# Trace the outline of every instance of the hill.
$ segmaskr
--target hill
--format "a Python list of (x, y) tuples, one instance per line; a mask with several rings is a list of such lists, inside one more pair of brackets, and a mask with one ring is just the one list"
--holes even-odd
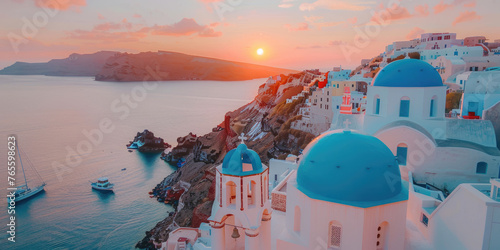
[(102, 51), (91, 54), (82, 54), (72, 53), (69, 57), (62, 59), (54, 59), (44, 63), (37, 63), (17, 62), (12, 65), (0, 70), (0, 75), (36, 75), (59, 76), (95, 76), (99, 72), (110, 57), (118, 53), (119, 52), (107, 51)]
[(148, 80), (152, 81), (157, 80), (203, 80), (234, 81), (255, 79), (268, 77), (274, 75), (293, 73), (297, 71), (253, 64), (229, 61), (211, 58), (202, 57), (173, 52), (160, 51), (158, 52), (144, 52), (136, 54), (130, 54), (126, 53), (118, 54), (110, 58), (96, 76), (96, 81), (141, 81)]

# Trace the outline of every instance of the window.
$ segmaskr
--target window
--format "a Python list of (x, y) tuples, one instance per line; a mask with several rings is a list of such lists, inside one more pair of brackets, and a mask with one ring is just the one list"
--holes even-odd
[(442, 40), (442, 36), (439, 36), (437, 40)]
[(399, 116), (402, 117), (409, 117), (410, 101), (408, 97), (403, 97), (400, 102), (400, 111)]
[(443, 38), (446, 40), (450, 40), (450, 35), (447, 35)]
[(301, 213), (300, 208), (299, 206), (295, 206), (294, 213), (294, 231), (296, 232), (300, 232)]
[(255, 194), (256, 182), (254, 181), (250, 181), (252, 182), (248, 183), (247, 195), (248, 197), (248, 205), (254, 205), (255, 203), (256, 196)]
[(406, 166), (407, 160), (407, 156), (408, 148), (406, 144), (402, 143), (400, 143), (397, 147), (397, 160), (400, 166), (401, 165)]
[(486, 174), (487, 172), (487, 163), (485, 162), (479, 162), (477, 163), (476, 172), (478, 174)]
[(322, 104), (320, 104), (320, 108), (322, 108)]
[(375, 96), (374, 103), (374, 107), (373, 114), (379, 115), (380, 113), (380, 98), (377, 94), (377, 96)]
[(455, 57), (456, 56), (458, 56), (458, 51), (456, 49), (454, 52)]
[(336, 248), (340, 248), (341, 244), (341, 232), (342, 230), (341, 225), (336, 222), (330, 222), (329, 228), (329, 232), (328, 247)]
[(427, 227), (428, 225), (429, 220), (427, 216), (424, 214), (422, 214), (421, 222)]
[(226, 205), (235, 204), (236, 204), (236, 185), (234, 182), (230, 181), (226, 183)]
[(437, 107), (436, 103), (437, 97), (435, 96), (431, 99), (430, 106), (430, 115), (428, 116), (433, 117), (437, 116), (436, 115)]

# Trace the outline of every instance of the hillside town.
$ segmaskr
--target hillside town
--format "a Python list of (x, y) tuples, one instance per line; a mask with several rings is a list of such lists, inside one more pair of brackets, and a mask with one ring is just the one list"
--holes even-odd
[[(457, 39), (454, 33), (422, 34), (420, 39), (392, 43), (381, 55), (369, 60), (363, 60), (358, 68), (351, 70), (336, 67), (325, 73), (315, 70), (308, 70), (294, 76), (271, 76), (259, 89), (259, 94), (253, 102), (226, 115), (226, 121), (214, 132), (224, 135), (226, 153), (222, 160), (206, 168), (204, 179), (212, 184), (207, 195), (196, 209), (197, 224), (191, 221), (191, 227), (179, 225), (175, 220), (152, 241), (156, 249), (462, 249), (499, 249), (500, 219), (500, 152), (498, 148), (500, 99), (500, 41), (489, 42), (482, 36)], [(192, 206), (194, 193), (191, 189), (190, 197), (182, 196), (177, 214), (182, 214), (186, 202)], [(175, 183), (172, 179), (187, 179), (180, 173), (175, 173), (164, 182)], [(207, 214), (199, 218), (200, 209), (204, 206)], [(283, 130), (294, 135), (281, 136)]]

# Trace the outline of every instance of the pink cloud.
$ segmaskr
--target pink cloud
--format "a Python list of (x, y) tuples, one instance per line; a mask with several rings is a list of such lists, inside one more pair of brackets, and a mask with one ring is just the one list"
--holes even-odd
[(481, 19), (481, 16), (477, 15), (478, 14), (474, 11), (464, 11), (466, 12), (461, 12), (459, 16), (454, 20), (453, 25), (454, 26), (459, 23), (467, 22)]
[(451, 4), (446, 4), (445, 5), (444, 0), (441, 0), (438, 4), (433, 7), (434, 10), (434, 14), (435, 12), (437, 14), (442, 12), (446, 10), (455, 7)]
[(423, 5), (419, 5), (415, 7), (415, 9), (416, 13), (417, 13), (421, 16), (428, 16), (429, 14), (429, 8), (427, 4)]
[(359, 19), (355, 16), (351, 18), (348, 18), (347, 21), (352, 24), (356, 24), (358, 20)]
[(103, 20), (107, 19), (106, 18), (106, 16), (105, 18), (102, 14), (98, 13), (98, 19)]
[(309, 25), (307, 23), (303, 22), (303, 23), (296, 24), (298, 25), (296, 26), (295, 27), (289, 24), (286, 24), (283, 26), (291, 32), (294, 31), (305, 31), (309, 30)]
[(410, 40), (414, 39), (419, 38), (421, 34), (425, 33), (425, 30), (422, 29), (418, 27), (414, 27), (406, 36), (406, 39)]
[(187, 36), (191, 35), (196, 34), (201, 37), (217, 37), (222, 35), (222, 32), (213, 30), (214, 25), (201, 25), (197, 23), (194, 19), (190, 18), (184, 18), (178, 22), (171, 25), (162, 25), (160, 26), (156, 25), (151, 29), (153, 30), (152, 34), (156, 35), (179, 36)]
[(290, 8), (294, 6), (293, 4), (287, 4), (286, 3), (278, 5), (278, 7), (283, 8)]
[(451, 9), (457, 6), (463, 5), (465, 7), (471, 8), (476, 6), (476, 0), (454, 0), (449, 4), (444, 2), (444, 0), (441, 0), (438, 4), (434, 6), (434, 13), (438, 14), (446, 10)]
[(86, 6), (86, 0), (35, 0), (35, 4), (37, 7), (41, 7), (53, 9), (63, 10), (67, 10), (71, 7), (74, 6), (78, 8), (84, 6)]
[(310, 11), (319, 8), (327, 9), (332, 10), (343, 10), (358, 11), (362, 11), (368, 9), (368, 6), (352, 3), (350, 1), (336, 0), (317, 0), (317, 1), (310, 3), (302, 3), (299, 7), (300, 10), (305, 11)]
[[(372, 16), (371, 21), (377, 22), (381, 19), (384, 21), (391, 21), (396, 20), (405, 19), (413, 17), (413, 15), (406, 8), (396, 4), (395, 4), (390, 7), (381, 10), (377, 12)], [(389, 13), (389, 15), (383, 14), (385, 13)]]
[(138, 14), (134, 14), (133, 17), (136, 18), (142, 18), (142, 15)]

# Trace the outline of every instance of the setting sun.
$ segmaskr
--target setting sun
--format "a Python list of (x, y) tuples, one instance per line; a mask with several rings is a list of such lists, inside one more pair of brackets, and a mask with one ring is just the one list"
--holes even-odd
[(260, 47), (257, 51), (258, 56), (259, 55), (263, 55), (264, 54), (264, 50), (261, 48)]

